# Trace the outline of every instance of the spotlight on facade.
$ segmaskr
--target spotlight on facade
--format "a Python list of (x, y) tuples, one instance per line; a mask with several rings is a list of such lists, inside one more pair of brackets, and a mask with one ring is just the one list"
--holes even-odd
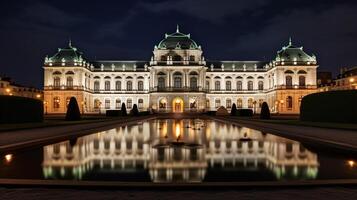
[(354, 78), (350, 78), (349, 81), (351, 83), (353, 83), (355, 81)]
[(41, 96), (42, 95), (38, 94), (37, 93), (36, 98), (41, 98)]
[(350, 167), (354, 167), (355, 165), (355, 161), (351, 160), (348, 160), (347, 163)]
[(6, 153), (5, 158), (6, 163), (10, 163), (12, 161), (13, 157), (13, 155), (11, 154), (7, 154)]

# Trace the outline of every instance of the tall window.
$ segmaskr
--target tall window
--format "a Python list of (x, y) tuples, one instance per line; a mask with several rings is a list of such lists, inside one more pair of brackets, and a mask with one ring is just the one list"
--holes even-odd
[(165, 78), (163, 77), (159, 77), (158, 80), (158, 88), (164, 88), (165, 86)]
[(218, 91), (220, 90), (220, 81), (215, 81), (215, 90)]
[(58, 97), (54, 97), (53, 102), (53, 108), (55, 109), (59, 109), (60, 107), (60, 98)]
[(290, 109), (288, 110), (292, 109), (293, 105), (292, 98), (291, 96), (288, 96), (286, 100), (286, 105), (287, 109)]
[(253, 108), (253, 100), (254, 99), (250, 98), (248, 100), (248, 108)]
[(121, 107), (121, 100), (120, 99), (116, 99), (115, 103), (115, 107), (116, 109), (120, 109)]
[(139, 99), (138, 102), (138, 108), (141, 109), (143, 108), (143, 101), (144, 103), (143, 99)]
[(132, 81), (127, 81), (127, 86), (126, 90), (128, 91), (132, 91), (133, 87), (132, 89)]
[(253, 81), (248, 81), (248, 86), (247, 84), (248, 88), (249, 91), (253, 90)]
[(286, 86), (287, 88), (291, 88), (292, 86), (292, 76), (286, 76)]
[(138, 81), (138, 89), (139, 91), (143, 91), (144, 89), (143, 81)]
[(221, 104), (220, 99), (216, 99), (215, 102), (215, 107), (218, 108), (222, 105)]
[(206, 102), (206, 108), (210, 108), (210, 101), (207, 97)]
[(305, 76), (299, 76), (299, 85), (300, 87), (304, 87), (306, 83), (305, 84), (306, 80)]
[(100, 87), (100, 85), (99, 81), (95, 81), (94, 84), (94, 91), (99, 91)]
[(229, 91), (231, 90), (231, 81), (226, 81), (226, 90)]
[(195, 77), (191, 77), (190, 80), (190, 87), (193, 88), (197, 88), (197, 78)]
[(240, 91), (242, 90), (242, 81), (237, 81), (237, 90)]
[(226, 102), (226, 108), (231, 108), (232, 106), (232, 100), (231, 99), (227, 99)]
[(116, 85), (115, 83), (116, 87), (115, 85), (117, 91), (120, 91), (121, 89), (121, 81), (116, 81)]
[(263, 90), (264, 89), (264, 85), (263, 81), (259, 81), (258, 84), (258, 88), (259, 90)]
[(111, 100), (107, 99), (105, 101), (105, 109), (110, 109), (110, 101)]
[(70, 99), (71, 97), (67, 97), (66, 100), (66, 107), (67, 109), (70, 101)]
[(175, 77), (174, 80), (174, 87), (177, 88), (181, 88), (182, 86), (182, 81), (181, 77)]
[(243, 103), (242, 99), (238, 98), (240, 99), (237, 99), (237, 106), (238, 108), (242, 108), (243, 107)]
[(132, 99), (128, 98), (130, 99), (127, 99), (127, 108), (130, 109), (132, 108)]
[(67, 77), (67, 83), (66, 81), (67, 88), (72, 88), (73, 86), (73, 78), (71, 77)]
[(101, 104), (101, 103), (99, 99), (95, 99), (94, 102), (94, 107), (95, 109), (99, 109)]
[(55, 88), (59, 88), (60, 86), (60, 78), (58, 77), (54, 77), (54, 86)]
[(210, 89), (210, 81), (206, 81), (206, 89)]
[(110, 81), (105, 81), (105, 90), (108, 91), (110, 90)]

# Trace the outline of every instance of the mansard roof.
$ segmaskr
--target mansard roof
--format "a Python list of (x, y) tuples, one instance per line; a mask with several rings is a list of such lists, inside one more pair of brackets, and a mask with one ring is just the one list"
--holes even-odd
[(252, 71), (265, 70), (270, 67), (269, 66), (270, 63), (269, 62), (261, 61), (207, 61), (206, 67), (207, 66), (208, 67), (208, 71), (218, 71), (222, 71), (222, 69), (225, 71)]
[(191, 39), (190, 34), (185, 34), (180, 32), (179, 27), (178, 25), (175, 33), (169, 34), (165, 34), (165, 38), (154, 48), (163, 49), (201, 49), (201, 48), (195, 41)]
[(303, 51), (303, 47), (298, 47), (294, 45), (293, 44), (291, 38), (289, 40), (289, 44), (286, 46), (282, 47), (282, 49), (278, 51), (276, 56), (275, 61), (280, 62), (284, 62), (287, 64), (296, 62), (294, 63), (297, 64), (306, 64), (307, 62), (316, 64), (316, 59), (315, 55), (312, 54), (311, 56), (307, 54), (307, 53)]
[(51, 57), (46, 57), (45, 62), (46, 63), (79, 63), (84, 61), (83, 54), (83, 53), (79, 51), (76, 47), (72, 46), (72, 42), (70, 40), (69, 43), (67, 47), (63, 48), (58, 48), (58, 52)]

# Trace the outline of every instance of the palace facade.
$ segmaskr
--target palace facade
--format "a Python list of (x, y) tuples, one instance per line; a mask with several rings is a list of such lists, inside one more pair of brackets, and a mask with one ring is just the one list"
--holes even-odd
[(125, 61), (113, 60), (93, 61), (87, 60), (81, 52), (70, 43), (67, 48), (59, 48), (57, 53), (51, 57), (46, 56), (44, 64), (44, 104), (48, 113), (65, 113), (70, 97), (74, 96), (80, 105), (80, 109), (85, 113), (100, 112), (111, 109), (119, 109), (124, 102), (129, 110), (135, 103), (140, 110), (153, 110), (159, 112), (198, 112), (215, 110), (222, 105), (229, 110), (234, 102), (238, 108), (250, 108), (259, 113), (262, 102), (266, 101), (273, 113), (299, 113), (300, 103), (303, 96), (316, 92), (316, 70), (318, 66), (315, 56), (305, 53), (302, 47), (294, 46), (290, 40), (288, 44), (278, 51), (274, 59), (270, 61), (212, 61), (204, 59), (202, 47), (194, 41), (189, 34), (183, 34), (178, 27), (175, 33), (165, 35), (164, 39), (155, 46), (150, 61)]

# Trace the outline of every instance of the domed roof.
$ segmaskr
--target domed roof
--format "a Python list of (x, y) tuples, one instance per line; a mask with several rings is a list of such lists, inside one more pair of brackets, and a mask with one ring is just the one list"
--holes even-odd
[(292, 44), (291, 37), (289, 40), (289, 44), (286, 46), (282, 47), (282, 49), (277, 52), (277, 57), (276, 55), (275, 61), (279, 61), (288, 63), (291, 62), (296, 62), (294, 63), (303, 62), (316, 62), (316, 58), (315, 55), (312, 54), (311, 56), (306, 53), (303, 51), (303, 47), (297, 47)]
[(45, 62), (48, 63), (48, 62), (52, 63), (69, 62), (80, 62), (84, 61), (83, 58), (83, 53), (79, 51), (78, 50), (76, 47), (73, 47), (71, 41), (69, 41), (68, 47), (63, 48), (59, 48), (57, 53), (53, 56), (48, 58), (47, 56)]
[(201, 46), (197, 45), (197, 43), (193, 40), (190, 38), (190, 34), (184, 34), (180, 32), (179, 27), (178, 25), (175, 33), (169, 34), (165, 34), (165, 39), (164, 39), (154, 48), (163, 49), (201, 49)]

